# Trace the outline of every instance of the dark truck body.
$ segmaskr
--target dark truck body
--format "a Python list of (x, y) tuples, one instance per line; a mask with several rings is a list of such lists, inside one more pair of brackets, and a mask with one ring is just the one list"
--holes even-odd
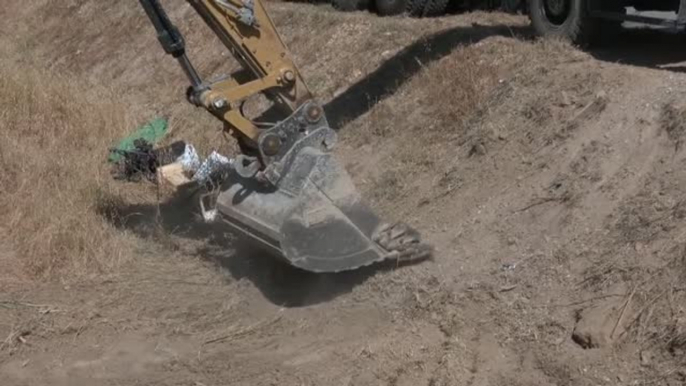
[[(509, 12), (527, 12), (532, 19), (536, 16), (531, 11), (531, 6), (540, 7), (548, 3), (562, 3), (572, 8), (581, 4), (588, 10), (582, 15), (571, 15), (577, 17), (593, 18), (595, 23), (599, 20), (629, 22), (660, 26), (673, 30), (682, 31), (686, 25), (686, 0), (326, 0), (331, 2), (335, 7), (343, 11), (361, 10), (366, 9), (384, 16), (396, 15), (404, 13), (416, 17), (438, 16), (455, 11), (488, 10), (501, 10)], [(539, 21), (537, 31), (541, 35), (555, 34), (563, 35), (560, 31), (554, 32), (556, 25), (548, 25), (549, 29), (542, 28)], [(678, 16), (670, 15), (655, 15), (645, 16), (644, 11), (674, 12)], [(625, 12), (630, 7), (639, 12)], [(563, 27), (561, 22), (557, 27)]]
[[(675, 12), (678, 17), (658, 16), (649, 16), (630, 14), (623, 12), (610, 12), (602, 10), (601, 6), (609, 1), (597, 0), (589, 0), (590, 14), (595, 17), (608, 20), (616, 20), (663, 26), (668, 28), (679, 29), (683, 30), (686, 23), (686, 0), (625, 0), (621, 1), (623, 7), (631, 7), (640, 12), (652, 11), (667, 12)], [(499, 9), (512, 12), (527, 11), (527, 0), (475, 0), (450, 0), (457, 2), (464, 9), (468, 9), (478, 7), (482, 8)]]
[(505, 6), (510, 5), (510, 10), (517, 10), (524, 9), (528, 14), (534, 28), (539, 35), (559, 37), (567, 39), (582, 46), (592, 45), (604, 41), (618, 32), (624, 22), (628, 22), (659, 26), (674, 32), (682, 32), (686, 24), (686, 0), (502, 0)]
[(683, 30), (686, 23), (686, 0), (625, 0), (625, 7), (632, 7), (638, 11), (659, 11), (676, 12), (677, 18), (635, 15), (622, 13), (617, 14), (602, 12), (592, 11), (591, 14), (600, 18), (634, 22), (653, 25), (658, 25), (677, 30)]

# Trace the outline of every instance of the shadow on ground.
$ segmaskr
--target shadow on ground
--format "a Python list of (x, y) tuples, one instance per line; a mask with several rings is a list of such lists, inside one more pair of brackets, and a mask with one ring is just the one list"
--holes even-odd
[(686, 37), (682, 34), (674, 34), (650, 28), (624, 28), (618, 38), (600, 47), (590, 50), (590, 54), (596, 59), (609, 62), (659, 69), (677, 72), (686, 72), (686, 51), (680, 49), (686, 42)]
[[(346, 123), (355, 119), (372, 109), (375, 105), (394, 93), (425, 66), (448, 55), (457, 47), (476, 43), (490, 37), (501, 36), (531, 41), (535, 36), (534, 31), (529, 27), (493, 26), (474, 25), (470, 27), (460, 27), (448, 29), (420, 39), (396, 54), (374, 71), (330, 101), (324, 106), (332, 128), (339, 131)], [(686, 71), (686, 52), (678, 49), (686, 40), (683, 35), (675, 35), (652, 29), (631, 28), (623, 30), (619, 37), (605, 43), (603, 47), (590, 50), (589, 53), (598, 60), (682, 72)]]
[(179, 196), (159, 205), (139, 204), (112, 204), (99, 208), (99, 213), (118, 228), (130, 231), (141, 237), (159, 244), (160, 248), (175, 249), (184, 253), (199, 257), (222, 268), (235, 280), (248, 279), (258, 288), (269, 301), (282, 307), (301, 307), (329, 301), (341, 295), (348, 293), (374, 275), (379, 272), (397, 268), (395, 263), (380, 264), (351, 271), (332, 274), (317, 274), (294, 268), (278, 258), (260, 250), (259, 248), (238, 239), (234, 233), (220, 222), (209, 224), (201, 220), (199, 214), (194, 207), (196, 200), (188, 196)]
[(483, 26), (474, 24), (470, 27), (460, 27), (448, 29), (419, 39), (386, 61), (377, 69), (350, 87), (345, 91), (327, 103), (324, 107), (331, 127), (335, 130), (339, 130), (348, 122), (357, 118), (372, 109), (375, 105), (394, 93), (425, 66), (448, 55), (457, 47), (474, 44), (480, 41), (493, 36), (501, 36), (528, 39), (533, 36), (529, 28), (502, 26)]

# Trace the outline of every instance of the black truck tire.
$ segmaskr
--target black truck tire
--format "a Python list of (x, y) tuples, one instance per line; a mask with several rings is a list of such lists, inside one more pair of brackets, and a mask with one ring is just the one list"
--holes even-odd
[(501, 0), (500, 3), (499, 9), (507, 13), (515, 13), (522, 12), (526, 13), (526, 0)]
[(408, 7), (408, 0), (375, 0), (375, 7), (378, 14), (382, 16), (391, 16), (398, 15), (402, 14), (406, 12)]
[(445, 14), (450, 0), (428, 0), (425, 5), (421, 16), (426, 17), (433, 17), (440, 16)]
[(530, 19), (533, 26), (537, 33), (542, 36), (550, 36), (565, 39), (581, 46), (587, 46), (593, 43), (598, 39), (600, 32), (600, 21), (591, 17), (588, 8), (588, 0), (528, 0), (528, 10)]
[(407, 12), (410, 16), (417, 17), (432, 17), (444, 15), (446, 13), (450, 0), (408, 0)]
[(408, 0), (407, 8), (407, 12), (409, 16), (417, 17), (421, 16), (425, 5), (428, 0)]
[(337, 10), (344, 12), (350, 12), (366, 10), (369, 8), (369, 0), (331, 0), (332, 6)]
[(612, 20), (604, 20), (592, 17), (590, 13), (590, 6), (597, 7), (603, 11), (618, 14), (624, 14), (626, 10), (623, 4), (623, 0), (607, 0), (603, 2), (597, 2), (593, 0), (527, 0), (528, 13), (533, 26), (538, 34), (544, 36), (551, 36), (566, 39), (579, 46), (586, 47), (611, 41), (615, 38), (621, 29), (621, 22)]

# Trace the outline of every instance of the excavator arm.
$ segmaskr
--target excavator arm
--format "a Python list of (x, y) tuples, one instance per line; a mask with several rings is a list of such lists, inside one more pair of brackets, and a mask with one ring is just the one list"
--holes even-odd
[(166, 52), (176, 57), (191, 83), (189, 94), (191, 102), (206, 109), (227, 125), (227, 129), (251, 143), (256, 143), (261, 130), (253, 123), (244, 117), (238, 108), (240, 103), (250, 97), (259, 93), (267, 94), (284, 116), (290, 115), (305, 103), (313, 99), (312, 95), (287, 51), (285, 45), (276, 31), (273, 23), (260, 1), (248, 0), (241, 2), (229, 0), (192, 0), (188, 1), (239, 62), (243, 68), (249, 72), (250, 78), (241, 82), (232, 77), (211, 84), (205, 84), (186, 55), (184, 39), (176, 27), (172, 24), (158, 0), (142, 0), (140, 1), (158, 33), (158, 37)]
[[(209, 84), (204, 82), (186, 55), (183, 37), (167, 16), (158, 0), (139, 0), (155, 28), (164, 51), (177, 59), (191, 83), (188, 93), (189, 101), (204, 108), (220, 120), (241, 145), (242, 153), (234, 159), (232, 172), (224, 177), (213, 201), (222, 220), (236, 231), (300, 268), (316, 272), (335, 272), (353, 269), (391, 259), (402, 261), (415, 261), (430, 258), (431, 248), (422, 242), (417, 231), (402, 223), (391, 225), (382, 222), (363, 201), (345, 170), (335, 159), (332, 151), (336, 143), (336, 133), (329, 126), (322, 107), (316, 102), (260, 0), (187, 0), (250, 76), (234, 76)], [(269, 122), (255, 122), (244, 115), (240, 106), (247, 98), (263, 93), (272, 103), (271, 109), (279, 114)]]

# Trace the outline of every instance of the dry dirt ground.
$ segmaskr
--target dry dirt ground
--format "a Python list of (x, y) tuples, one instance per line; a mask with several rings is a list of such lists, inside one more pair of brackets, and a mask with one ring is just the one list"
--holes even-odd
[[(614, 46), (583, 53), (562, 43), (533, 40), (523, 17), (481, 13), (420, 20), (337, 13), (310, 5), (269, 3), (270, 10), (314, 91), (323, 98), (332, 125), (341, 131), (340, 156), (367, 199), (388, 219), (403, 219), (419, 229), (437, 250), (434, 261), (411, 266), (374, 268), (337, 275), (315, 275), (296, 271), (241, 246), (222, 230), (186, 222), (184, 202), (155, 202), (153, 189), (126, 187), (137, 192), (99, 209), (97, 201), (89, 207), (114, 234), (124, 234), (132, 247), (117, 267), (92, 269), (78, 275), (63, 271), (36, 279), (15, 263), (27, 258), (13, 239), (5, 239), (0, 258), (6, 269), (0, 299), (0, 384), (5, 385), (427, 385), (579, 385), (684, 385), (686, 381), (686, 234), (684, 230), (686, 177), (686, 91), (681, 38), (652, 32), (626, 31)], [(58, 3), (10, 1), (0, 12), (6, 24), (0, 27), (4, 70), (29, 68), (66, 78), (124, 107), (131, 125), (161, 113), (171, 118), (175, 137), (192, 138), (208, 150), (218, 137), (218, 124), (183, 103), (184, 79), (174, 64), (163, 56), (137, 3), (73, 0)], [(173, 16), (187, 33), (192, 55), (204, 72), (221, 72), (227, 57), (218, 46), (201, 38), (207, 35), (199, 20), (182, 1), (171, 1)], [(73, 95), (47, 95), (56, 100)]]

